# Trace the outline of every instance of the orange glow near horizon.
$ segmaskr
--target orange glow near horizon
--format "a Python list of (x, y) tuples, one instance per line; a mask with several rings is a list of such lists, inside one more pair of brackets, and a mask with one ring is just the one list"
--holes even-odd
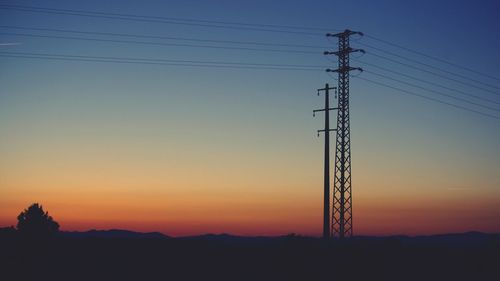
[[(16, 216), (32, 203), (39, 202), (60, 224), (62, 230), (127, 229), (145, 232), (158, 231), (172, 236), (195, 235), (205, 233), (230, 233), (238, 235), (282, 235), (290, 233), (320, 236), (322, 224), (322, 166), (320, 149), (309, 155), (303, 152), (289, 153), (290, 148), (266, 146), (261, 150), (253, 149), (239, 150), (229, 147), (222, 151), (217, 144), (194, 146), (190, 149), (160, 151), (164, 144), (159, 144), (150, 149), (141, 144), (125, 148), (123, 143), (110, 149), (97, 143), (93, 150), (81, 140), (77, 140), (74, 150), (59, 146), (52, 152), (28, 146), (16, 153), (6, 152), (0, 166), (0, 226), (16, 225)], [(380, 165), (377, 155), (367, 149), (359, 159), (355, 157), (353, 161), (356, 165), (353, 184), (353, 215), (355, 235), (391, 235), (402, 234), (413, 235), (471, 231), (500, 232), (500, 191), (495, 189), (496, 179), (487, 174), (469, 178), (458, 176), (444, 178), (436, 167), (445, 164), (432, 162), (433, 156), (420, 159), (413, 154), (420, 163), (400, 167), (397, 160)], [(459, 166), (453, 171), (460, 171), (463, 166)]]
[[(314, 197), (305, 192), (290, 193), (283, 196), (277, 192), (260, 190), (243, 194), (236, 190), (230, 192), (215, 188), (183, 191), (142, 193), (134, 189), (118, 193), (111, 190), (90, 190), (70, 193), (55, 188), (48, 192), (27, 195), (14, 191), (4, 193), (1, 199), (0, 226), (16, 225), (16, 215), (33, 201), (30, 197), (36, 198), (60, 224), (62, 230), (73, 231), (83, 231), (91, 229), (126, 229), (144, 232), (158, 231), (171, 236), (195, 235), (206, 233), (229, 233), (237, 235), (282, 235), (290, 233), (318, 236), (321, 230), (322, 210), (320, 192), (313, 192)], [(414, 235), (472, 231), (499, 232), (500, 227), (497, 223), (500, 212), (498, 200), (494, 198), (474, 197), (469, 194), (448, 195), (430, 199), (423, 196), (406, 195), (396, 196), (372, 196), (368, 194), (355, 194), (356, 202), (354, 215), (356, 235), (392, 235), (399, 234)], [(303, 188), (296, 190), (308, 190)], [(462, 196), (468, 196), (467, 200)]]

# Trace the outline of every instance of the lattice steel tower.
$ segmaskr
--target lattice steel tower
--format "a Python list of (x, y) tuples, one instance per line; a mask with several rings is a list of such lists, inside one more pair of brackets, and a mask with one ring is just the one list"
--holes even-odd
[(350, 67), (349, 60), (350, 53), (357, 52), (365, 52), (360, 49), (354, 49), (349, 46), (349, 40), (351, 35), (363, 35), (362, 33), (349, 30), (335, 34), (327, 33), (327, 37), (338, 37), (338, 51), (334, 52), (325, 52), (325, 56), (332, 54), (338, 56), (338, 70), (327, 69), (327, 72), (334, 72), (338, 73), (338, 105), (337, 118), (336, 141), (334, 177), (333, 191), (331, 235), (338, 238), (351, 237), (353, 233), (352, 200), (351, 173), (351, 152), (350, 129), (349, 102), (349, 76), (351, 71), (355, 70), (362, 71), (362, 69), (357, 67)]

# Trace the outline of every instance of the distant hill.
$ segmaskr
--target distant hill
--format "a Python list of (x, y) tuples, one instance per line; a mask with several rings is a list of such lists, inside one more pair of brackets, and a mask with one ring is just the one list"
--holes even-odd
[(410, 239), (417, 241), (429, 243), (445, 243), (454, 244), (475, 243), (481, 243), (491, 241), (491, 240), (500, 241), (500, 234), (493, 234), (478, 232), (466, 232), (464, 233), (440, 234), (436, 235), (411, 237)]
[(398, 241), (402, 243), (415, 244), (423, 244), (421, 243), (430, 244), (471, 244), (487, 242), (493, 240), (500, 241), (500, 234), (496, 233), (486, 233), (471, 231), (472, 232), (458, 233), (440, 234), (430, 235), (408, 236), (403, 235), (393, 236), (357, 236), (352, 239), (355, 240), (385, 240)]
[[(87, 237), (94, 238), (113, 238), (170, 239), (190, 241), (196, 240), (201, 241), (226, 242), (235, 243), (265, 243), (283, 240), (321, 240), (321, 238), (292, 234), (277, 236), (242, 236), (229, 234), (225, 233), (217, 234), (210, 233), (190, 236), (172, 237), (159, 232), (138, 232), (118, 229), (102, 230), (96, 230), (94, 229), (82, 232), (76, 231), (60, 231), (61, 237), (83, 238)], [(356, 236), (351, 239), (345, 241), (357, 242), (366, 241), (391, 241), (406, 244), (470, 244), (481, 243), (491, 241), (500, 241), (500, 233), (486, 233), (471, 231), (472, 232), (414, 236), (399, 235), (387, 236)], [(15, 235), (17, 230), (13, 227), (0, 227), (0, 236)]]
[(196, 241), (213, 242), (229, 244), (267, 244), (274, 243), (278, 241), (299, 240), (319, 240), (318, 238), (314, 237), (303, 236), (292, 234), (277, 236), (244, 236), (234, 235), (225, 233), (217, 234), (209, 233), (200, 235), (192, 236), (177, 237), (173, 239), (187, 241)]
[(170, 237), (159, 232), (147, 232), (145, 233), (126, 230), (115, 229), (107, 230), (97, 230), (93, 229), (88, 231), (83, 232), (71, 231), (72, 232), (67, 231), (63, 231), (59, 234), (64, 237), (72, 237), (77, 238), (81, 237), (102, 238), (145, 238), (166, 239)]
[[(402, 243), (443, 243), (447, 244), (464, 243), (479, 243), (493, 240), (500, 241), (500, 234), (494, 233), (470, 232), (466, 232), (464, 233), (457, 233), (413, 236), (400, 235), (386, 236), (356, 236), (351, 239), (347, 239), (344, 241), (398, 241)], [(189, 240), (220, 241), (241, 242), (249, 242), (254, 241), (259, 242), (283, 240), (321, 240), (321, 238), (291, 234), (278, 236), (241, 236), (224, 233), (216, 234), (206, 234), (193, 236), (177, 237), (174, 239)]]

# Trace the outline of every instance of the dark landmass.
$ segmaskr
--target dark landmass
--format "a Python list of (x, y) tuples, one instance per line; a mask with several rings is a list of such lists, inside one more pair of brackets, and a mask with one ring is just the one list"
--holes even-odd
[(106, 230), (97, 230), (93, 229), (85, 232), (76, 232), (78, 231), (69, 232), (63, 231), (59, 233), (60, 236), (65, 237), (72, 238), (70, 237), (77, 238), (171, 238), (159, 232), (150, 232), (144, 233), (125, 230), (116, 229)]
[(500, 280), (500, 234), (490, 234), (475, 232), (426, 236), (357, 237), (341, 242), (336, 240), (326, 242), (319, 238), (290, 235), (275, 237), (248, 237), (225, 234), (210, 234), (198, 236), (173, 238), (156, 232), (144, 233), (120, 230), (77, 232), (60, 232), (58, 236), (47, 239), (29, 239), (19, 236), (13, 228), (2, 228), (0, 232), (0, 280), (7, 280), (294, 280)]

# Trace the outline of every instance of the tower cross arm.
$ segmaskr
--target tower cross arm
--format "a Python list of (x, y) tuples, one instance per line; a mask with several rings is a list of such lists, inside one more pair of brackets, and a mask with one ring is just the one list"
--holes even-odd
[(317, 88), (317, 93), (319, 97), (320, 92), (326, 92), (328, 90), (335, 90), (338, 88), (336, 87), (329, 87), (329, 86), (324, 88), (318, 89)]
[(329, 51), (326, 51), (322, 53), (325, 55), (335, 55), (339, 56), (351, 53), (359, 52), (363, 54), (367, 53), (366, 52), (364, 49), (360, 49), (348, 47), (348, 48), (338, 51), (333, 52)]
[(337, 129), (331, 129), (325, 130), (327, 129), (320, 129), (322, 130), (317, 130), (318, 138), (319, 136), (319, 134), (323, 132), (323, 133), (328, 132), (337, 131)]
[[(313, 110), (313, 118), (317, 112), (327, 111), (325, 110), (327, 109), (315, 109), (317, 110)], [(337, 110), (340, 108), (336, 107), (334, 108), (328, 108), (329, 112), (331, 110)]]
[(339, 73), (348, 72), (355, 70), (357, 70), (361, 72), (363, 72), (363, 69), (359, 67), (355, 67), (345, 66), (347, 67), (343, 67), (336, 69), (326, 69), (326, 72), (335, 72)]
[(364, 34), (362, 32), (349, 30), (350, 29), (347, 29), (342, 32), (338, 33), (327, 33), (326, 36), (329, 37), (347, 37), (353, 35), (358, 35), (363, 36)]

